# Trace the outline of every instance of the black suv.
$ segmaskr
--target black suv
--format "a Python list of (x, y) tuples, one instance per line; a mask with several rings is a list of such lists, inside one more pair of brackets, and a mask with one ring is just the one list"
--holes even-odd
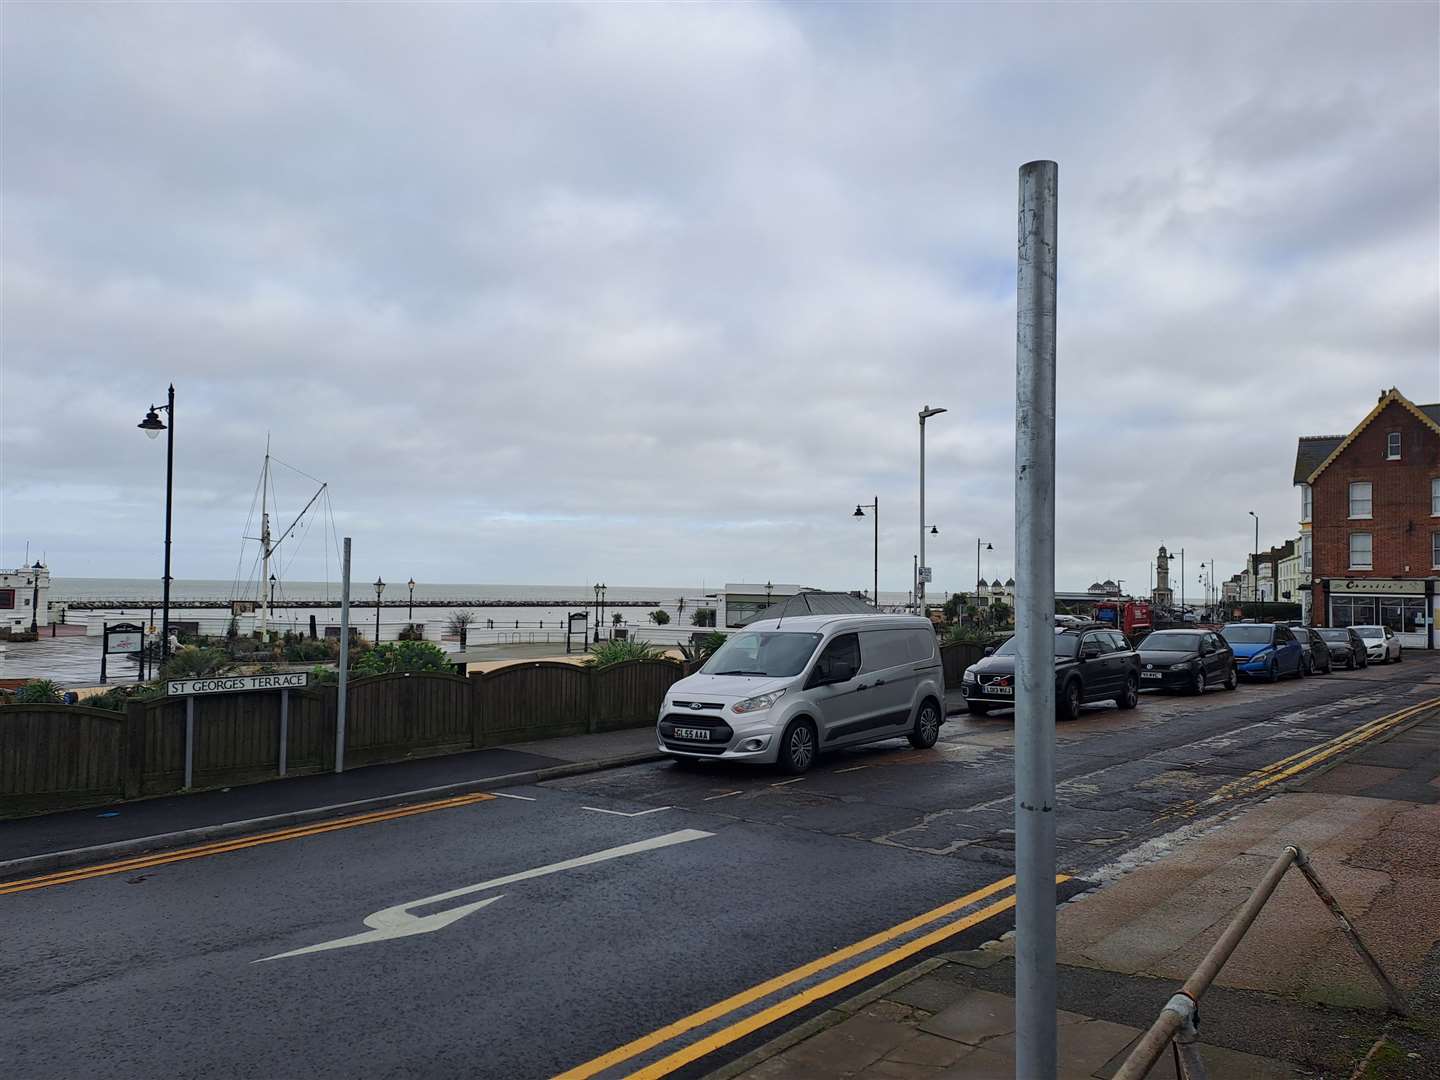
[[(1056, 629), (1055, 639), (1057, 719), (1078, 719), (1082, 703), (1113, 699), (1121, 709), (1134, 708), (1139, 699), (1140, 657), (1120, 632), (1100, 626)], [(961, 689), (971, 715), (985, 715), (991, 708), (1012, 705), (1014, 696), (1016, 639), (1013, 637), (964, 672)]]

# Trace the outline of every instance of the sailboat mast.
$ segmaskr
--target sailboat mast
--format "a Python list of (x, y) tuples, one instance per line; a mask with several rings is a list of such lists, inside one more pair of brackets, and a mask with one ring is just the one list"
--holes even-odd
[(262, 549), (262, 569), (260, 581), (260, 616), (258, 622), (258, 630), (262, 640), (267, 638), (269, 609), (269, 587), (271, 543), (268, 514), (269, 460), (269, 438), (267, 434), (267, 443), (261, 483), (262, 507), (261, 543)]

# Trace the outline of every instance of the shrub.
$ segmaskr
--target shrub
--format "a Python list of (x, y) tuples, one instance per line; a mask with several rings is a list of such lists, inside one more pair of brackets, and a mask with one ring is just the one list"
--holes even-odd
[(590, 655), (584, 662), (586, 666), (597, 667), (604, 667), (630, 660), (655, 659), (658, 655), (656, 648), (648, 643), (641, 641), (628, 639), (606, 641), (594, 647)]
[(60, 703), (63, 689), (52, 680), (42, 679), (28, 682), (15, 690), (14, 701), (19, 704)]
[(670, 623), (671, 619), (669, 613), (662, 609), (657, 609), (648, 613), (648, 617), (651, 622), (657, 625), (666, 625)]
[(681, 643), (679, 647), (682, 654), (687, 661), (705, 661), (726, 642), (726, 634), (714, 632), (691, 642)]
[(311, 640), (297, 635), (295, 640), (285, 644), (283, 648), (284, 659), (291, 662), (323, 661), (338, 657), (338, 641), (333, 639), (325, 640)]
[(424, 632), (422, 624), (408, 624), (398, 632), (398, 640), (403, 641), (420, 641), (424, 640)]
[(312, 685), (330, 685), (338, 683), (338, 672), (336, 668), (317, 665), (311, 669), (310, 673)]
[(234, 666), (231, 657), (222, 649), (192, 646), (184, 646), (172, 655), (169, 661), (161, 668), (160, 675), (161, 679), (174, 679), (202, 677), (226, 672)]
[(943, 640), (947, 643), (957, 644), (988, 645), (997, 643), (997, 637), (987, 628), (971, 624), (967, 625), (956, 625), (949, 628)]
[(451, 672), (452, 662), (446, 652), (433, 643), (410, 641), (395, 641), (381, 644), (369, 650), (356, 659), (350, 666), (351, 677), (402, 672)]
[(691, 624), (695, 626), (706, 627), (714, 627), (716, 624), (716, 609), (712, 608), (696, 608), (692, 613), (691, 620)]

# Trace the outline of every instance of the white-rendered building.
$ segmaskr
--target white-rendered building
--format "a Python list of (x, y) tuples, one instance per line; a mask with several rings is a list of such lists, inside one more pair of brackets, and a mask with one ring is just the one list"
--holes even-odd
[(37, 561), (33, 566), (0, 571), (0, 628), (10, 632), (28, 632), (33, 624), (38, 628), (49, 626), (48, 595), (50, 580), (49, 569)]

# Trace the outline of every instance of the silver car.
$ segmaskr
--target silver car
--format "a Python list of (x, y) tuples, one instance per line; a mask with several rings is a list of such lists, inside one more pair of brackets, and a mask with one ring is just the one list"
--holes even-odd
[(731, 635), (697, 673), (670, 686), (657, 723), (658, 749), (679, 760), (743, 761), (774, 764), (796, 775), (808, 770), (822, 751), (905, 736), (916, 749), (933, 747), (944, 719), (944, 676), (932, 623), (920, 616), (838, 615), (815, 615), (757, 622)]

